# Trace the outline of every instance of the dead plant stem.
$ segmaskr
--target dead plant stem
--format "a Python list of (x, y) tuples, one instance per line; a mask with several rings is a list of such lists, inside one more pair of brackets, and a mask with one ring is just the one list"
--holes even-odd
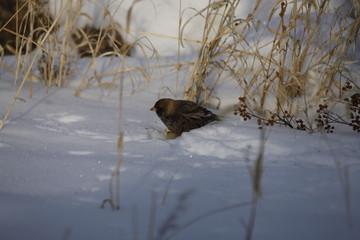
[[(24, 77), (7, 111), (0, 124), (0, 130), (2, 129), (6, 121), (14, 106), (16, 101), (19, 96), (26, 81), (32, 70), (32, 68), (34, 64), (41, 49), (39, 48), (37, 48), (37, 49), (32, 60)], [(52, 24), (44, 36), (39, 45), (42, 46), (56, 25), (60, 18), (63, 12), (68, 5), (69, 4), (69, 0), (68, 0), (64, 8), (61, 9), (59, 14), (54, 20)]]

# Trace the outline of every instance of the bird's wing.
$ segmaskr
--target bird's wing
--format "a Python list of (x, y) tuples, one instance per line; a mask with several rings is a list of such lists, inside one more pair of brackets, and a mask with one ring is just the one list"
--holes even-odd
[(186, 104), (184, 104), (182, 109), (181, 110), (182, 115), (183, 115), (190, 118), (196, 119), (200, 119), (210, 117), (214, 115), (213, 113), (205, 108), (202, 107), (193, 102), (189, 101), (183, 100), (186, 101)]

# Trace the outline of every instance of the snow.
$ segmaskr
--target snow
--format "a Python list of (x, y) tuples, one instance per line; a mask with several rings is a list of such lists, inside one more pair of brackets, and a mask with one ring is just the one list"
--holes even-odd
[[(47, 89), (42, 83), (33, 83), (32, 98), (28, 97), (30, 86), (26, 83), (0, 135), (0, 239), (9, 240), (35, 239), (165, 239), (173, 234), (173, 239), (240, 239), (245, 237), (251, 211), (253, 195), (251, 174), (258, 156), (261, 135), (254, 120), (245, 122), (230, 113), (223, 120), (189, 132), (173, 140), (165, 140), (164, 125), (150, 109), (159, 97), (172, 97), (167, 89), (174, 89), (174, 73), (154, 82), (130, 81), (128, 73), (124, 75), (124, 96), (121, 113), (123, 119), (119, 120), (119, 88), (100, 89), (91, 86), (81, 92), (81, 97), (75, 97), (74, 92), (79, 85), (90, 59), (85, 59), (78, 62), (76, 75), (72, 76), (68, 87)], [(261, 186), (262, 193), (258, 201), (252, 239), (303, 239), (354, 240), (360, 238), (360, 135), (340, 127), (332, 134), (302, 132), (279, 126), (266, 128), (266, 138)], [(117, 144), (119, 125), (124, 130), (123, 159), (120, 170), (120, 210), (111, 210), (110, 205), (100, 208), (103, 201), (109, 197), (109, 183), (117, 161)], [(14, 75), (0, 68), (0, 117), (4, 116), (18, 87), (13, 84)], [(223, 103), (230, 104), (236, 103), (238, 97), (236, 88), (229, 84), (224, 84), (221, 91)], [(178, 11), (175, 4), (164, 4), (148, 9), (157, 9), (157, 21), (169, 18), (170, 12)], [(105, 72), (116, 69), (122, 61), (117, 59), (103, 58), (97, 60), (97, 67)], [(127, 61), (134, 66), (146, 66), (146, 61), (138, 56)], [(160, 41), (163, 49), (171, 49), (170, 54), (176, 54), (176, 49), (167, 41)], [(146, 24), (141, 26), (148, 31), (160, 30), (166, 32), (167, 26), (150, 28)], [(13, 57), (3, 59), (9, 67), (16, 63)], [(168, 230), (163, 238), (160, 230), (164, 228)], [(102, 80), (112, 82), (110, 76)], [(205, 215), (198, 221), (191, 221)], [(168, 24), (177, 24), (177, 20)], [(189, 53), (186, 57), (195, 57)], [(181, 75), (183, 82), (187, 78)], [(183, 1), (187, 4), (193, 1)], [(136, 6), (140, 8), (141, 1)]]

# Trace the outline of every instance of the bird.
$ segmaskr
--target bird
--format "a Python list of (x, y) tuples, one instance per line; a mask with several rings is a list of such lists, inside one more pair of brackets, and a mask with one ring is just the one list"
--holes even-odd
[(180, 136), (183, 132), (187, 132), (193, 129), (199, 128), (211, 122), (220, 120), (218, 116), (207, 109), (191, 101), (185, 100), (176, 100), (168, 98), (162, 98), (156, 102), (154, 106), (149, 110), (155, 111), (157, 115), (164, 124), (170, 131), (178, 136)]

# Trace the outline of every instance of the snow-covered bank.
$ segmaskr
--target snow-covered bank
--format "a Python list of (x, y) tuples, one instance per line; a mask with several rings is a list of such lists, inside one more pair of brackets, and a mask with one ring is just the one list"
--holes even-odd
[[(118, 118), (118, 96), (116, 88), (111, 95), (100, 100), (73, 97), (73, 88), (53, 88), (48, 90), (40, 84), (35, 84), (33, 98), (27, 98), (28, 88), (26, 84), (21, 97), (26, 101), (18, 101), (0, 135), (0, 192), (1, 198), (0, 239), (134, 239), (134, 235), (141, 239), (147, 239), (149, 229), (154, 228), (155, 235), (166, 217), (173, 209), (180, 194), (192, 190), (177, 220), (179, 226), (207, 212), (250, 201), (252, 192), (248, 166), (252, 166), (257, 155), (260, 133), (254, 122), (243, 122), (236, 116), (229, 116), (220, 122), (186, 133), (174, 140), (163, 140), (163, 124), (149, 109), (157, 99), (157, 88), (146, 89), (140, 94), (130, 95), (127, 90), (123, 104), (124, 158), (121, 170), (120, 211), (111, 211), (108, 205), (100, 210), (101, 201), (109, 196), (108, 187), (111, 170), (115, 167)], [(358, 226), (360, 222), (360, 179), (359, 136), (352, 132), (342, 131), (332, 134), (311, 134), (278, 126), (268, 129), (262, 181), (263, 196), (259, 202), (255, 223), (253, 239), (357, 239), (360, 235)], [(174, 239), (238, 239), (245, 235), (243, 223), (247, 224), (250, 206), (246, 204), (207, 217), (191, 225), (175, 235)], [(8, 79), (1, 82), (0, 94), (3, 102), (15, 94), (16, 89)], [(349, 210), (353, 226), (349, 229), (345, 198), (352, 204)], [(150, 210), (156, 208), (155, 227), (149, 222)], [(4, 113), (8, 105), (0, 104), (0, 112)], [(344, 199), (343, 189), (346, 187), (351, 188)]]

